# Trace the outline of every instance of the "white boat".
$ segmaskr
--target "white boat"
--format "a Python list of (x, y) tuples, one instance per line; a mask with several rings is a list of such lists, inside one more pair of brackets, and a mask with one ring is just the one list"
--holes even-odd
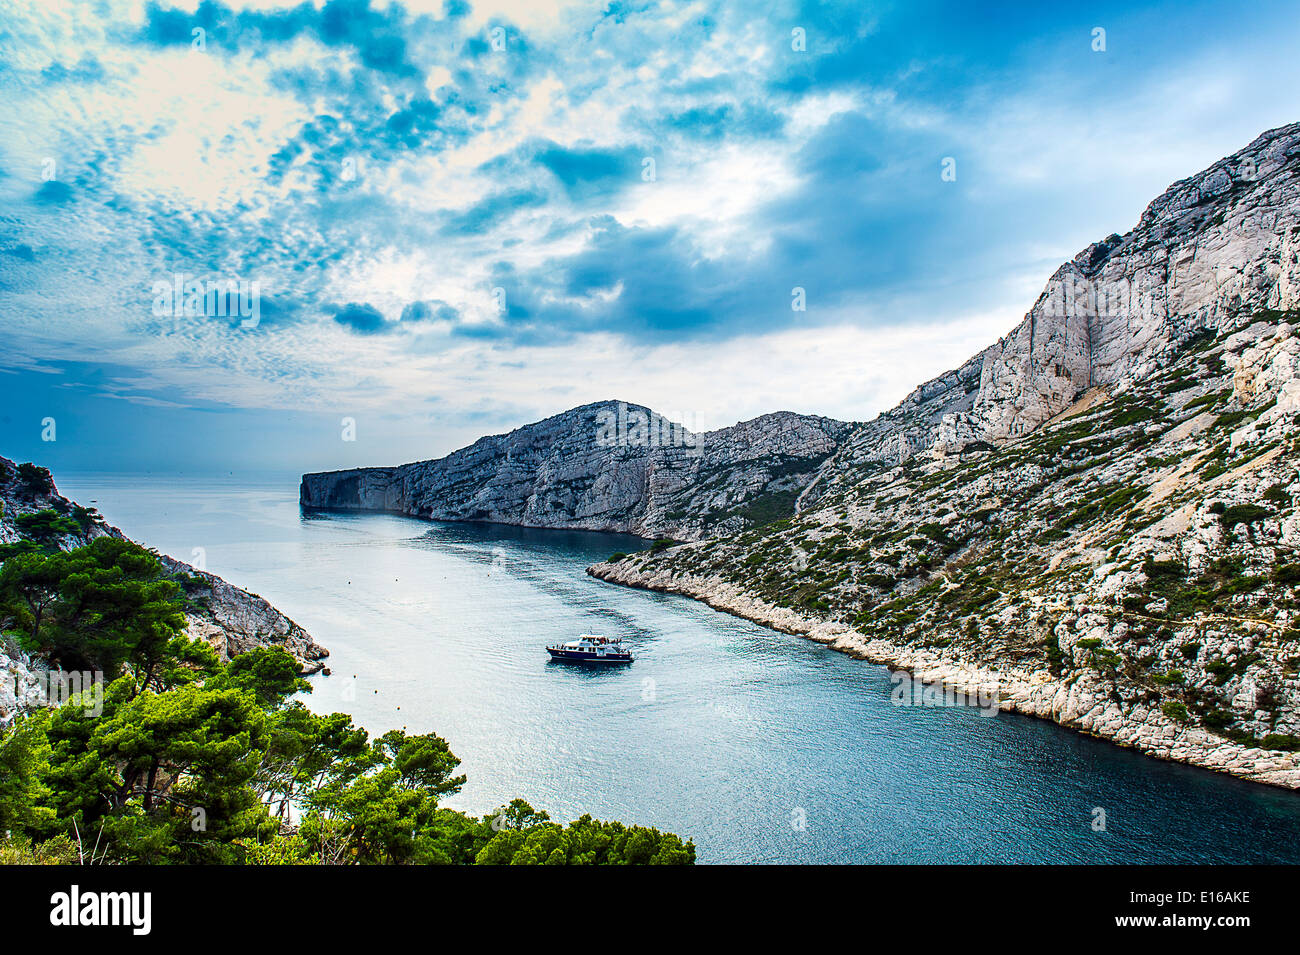
[(634, 658), (631, 650), (623, 646), (621, 638), (582, 633), (576, 640), (548, 646), (547, 650), (552, 659), (573, 662), (609, 664), (616, 663), (631, 663)]

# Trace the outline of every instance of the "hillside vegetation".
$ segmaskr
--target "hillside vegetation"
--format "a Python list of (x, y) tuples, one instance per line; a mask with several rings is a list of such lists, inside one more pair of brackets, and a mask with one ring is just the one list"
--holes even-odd
[(934, 451), (893, 466), (876, 461), (841, 465), (810, 510), (736, 536), (638, 553), (591, 569), (598, 577), (705, 597), (734, 610), (803, 632), (818, 629), (842, 648), (881, 658), (880, 645), (924, 652), (922, 659), (950, 661), (973, 672), (1011, 675), (1013, 681), (1081, 691), (1114, 704), (1128, 719), (1197, 730), (1222, 741), (1277, 752), (1300, 750), (1300, 527), (1295, 516), (1300, 484), (1296, 466), (1300, 416), (1262, 378), (1300, 351), (1300, 313), (1259, 313), (1244, 331), (1221, 337), (1207, 331), (1186, 341), (1164, 370), (1113, 395), (1097, 389), (1029, 436), (998, 446), (977, 442), (952, 455)]

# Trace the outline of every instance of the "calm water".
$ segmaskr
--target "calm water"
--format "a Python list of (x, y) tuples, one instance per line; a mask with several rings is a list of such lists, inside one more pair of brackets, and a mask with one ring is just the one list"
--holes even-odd
[[(332, 677), (314, 677), (313, 708), (348, 712), (374, 733), (398, 727), (445, 736), (470, 780), (452, 805), (481, 814), (518, 795), (564, 821), (585, 813), (665, 828), (693, 838), (704, 862), (1300, 862), (1300, 796), (1146, 758), (1030, 718), (1007, 714), (985, 719), (974, 709), (895, 707), (886, 670), (711, 610), (688, 599), (614, 587), (586, 577), (584, 567), (639, 542), (622, 536), (424, 522), (385, 515), (302, 516), (293, 478), (274, 483), (63, 475), (61, 491), (96, 506), (130, 536), (184, 560), (202, 546), (209, 570), (269, 599), (331, 650)], [(593, 671), (548, 662), (543, 645), (585, 631), (624, 635), (640, 655), (633, 666)], [(1092, 831), (1093, 807), (1106, 809), (1107, 832)]]

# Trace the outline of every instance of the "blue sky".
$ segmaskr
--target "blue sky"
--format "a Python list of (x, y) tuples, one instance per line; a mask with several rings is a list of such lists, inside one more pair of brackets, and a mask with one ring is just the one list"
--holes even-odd
[[(781, 408), (865, 420), (1014, 327), (1056, 265), (1095, 239), (1130, 228), (1153, 196), (1273, 127), (1300, 119), (1299, 21), (1294, 4), (1118, 4), (529, 2), (130, 3), (0, 1), (0, 454), (68, 470), (291, 471), (417, 460), (590, 400), (638, 401), (702, 430)], [(181, 280), (256, 282), (257, 317), (159, 314), (156, 289)], [(793, 288), (805, 289), (807, 310), (791, 310)], [(342, 441), (344, 417), (354, 420), (356, 441)], [(945, 158), (955, 160), (956, 181), (940, 177)]]

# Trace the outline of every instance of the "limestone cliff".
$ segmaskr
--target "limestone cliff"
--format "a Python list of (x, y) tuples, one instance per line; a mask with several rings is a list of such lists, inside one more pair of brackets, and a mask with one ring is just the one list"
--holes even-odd
[(1065, 410), (1090, 389), (1119, 392), (1165, 367), (1191, 338), (1202, 332), (1226, 334), (1250, 324), (1259, 311), (1295, 309), (1300, 302), (1300, 123), (1266, 132), (1244, 149), (1173, 185), (1149, 204), (1132, 231), (1095, 242), (1056, 270), (1030, 311), (1009, 334), (959, 368), (921, 386), (897, 406), (861, 427), (823, 468), (803, 497), (809, 505), (833, 484), (852, 485), (879, 464), (897, 464), (932, 448), (947, 453), (1023, 437)]
[(1080, 393), (1093, 386), (1121, 387), (1155, 373), (1188, 338), (1206, 327), (1222, 333), (1246, 323), (1260, 310), (1290, 310), (1300, 302), (1300, 123), (1267, 132), (1242, 150), (1194, 176), (1175, 183), (1147, 207), (1136, 227), (1123, 236), (1113, 235), (1088, 247), (1059, 268), (1025, 319), (986, 359), (971, 422), (977, 431), (994, 440), (1025, 434), (1070, 405)]
[(636, 533), (643, 536), (693, 540), (709, 534), (732, 532), (793, 512), (795, 498), (853, 426), (833, 419), (780, 412), (697, 435), (642, 406), (610, 401), (582, 406), (505, 434), (486, 437), (443, 458), (400, 466), (305, 474), (300, 487), (300, 503), (307, 508), (385, 510), (429, 519), (483, 521), (538, 527), (560, 527)]
[(711, 605), (964, 690), (998, 693), (1002, 708), (1044, 717), (1152, 754), (1280, 786), (1300, 787), (1300, 138), (1296, 124), (1267, 133), (1240, 152), (1169, 189), (1149, 206), (1134, 231), (1098, 242), (1061, 267), (1021, 324), (1002, 341), (854, 432), (821, 468), (794, 517), (743, 532), (598, 564), (588, 572), (611, 582), (687, 594)]

